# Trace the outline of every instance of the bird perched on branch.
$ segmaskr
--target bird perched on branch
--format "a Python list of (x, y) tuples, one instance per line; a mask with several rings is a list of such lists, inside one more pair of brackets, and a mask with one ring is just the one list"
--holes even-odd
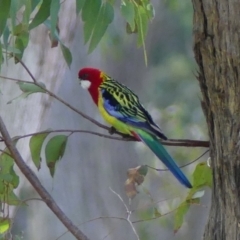
[(134, 137), (136, 140), (141, 141), (147, 145), (152, 151), (167, 167), (178, 180), (184, 185), (189, 188), (193, 187), (189, 181), (159, 141), (158, 138), (166, 140), (168, 139), (159, 128), (145, 108), (140, 103), (137, 95), (132, 92), (129, 88), (116, 81), (100, 70), (98, 69), (87, 67), (89, 68), (84, 68), (79, 71), (78, 76), (82, 87), (88, 90), (94, 102), (97, 106), (103, 118), (114, 128), (120, 132)]

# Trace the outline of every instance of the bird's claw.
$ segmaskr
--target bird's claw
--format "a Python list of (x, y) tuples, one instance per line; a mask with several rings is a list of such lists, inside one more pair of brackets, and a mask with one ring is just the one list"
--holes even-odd
[(122, 138), (128, 140), (134, 140), (136, 139), (132, 136), (127, 134), (122, 134)]
[(109, 134), (112, 135), (117, 132), (115, 128), (114, 127), (110, 127), (109, 130)]

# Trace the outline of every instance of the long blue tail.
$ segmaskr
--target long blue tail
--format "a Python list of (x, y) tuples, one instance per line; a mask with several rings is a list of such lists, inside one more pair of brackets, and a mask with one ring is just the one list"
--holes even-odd
[(135, 133), (153, 152), (166, 166), (179, 181), (181, 183), (187, 187), (190, 188), (192, 188), (192, 186), (188, 179), (187, 178), (183, 173), (181, 170), (174, 161), (173, 159), (168, 153), (158, 140), (153, 137), (153, 138), (146, 137), (141, 134), (135, 132)]

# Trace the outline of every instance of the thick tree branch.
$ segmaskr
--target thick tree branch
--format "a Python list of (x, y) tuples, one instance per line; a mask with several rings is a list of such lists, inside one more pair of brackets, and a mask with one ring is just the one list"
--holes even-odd
[[(134, 138), (126, 137), (115, 137), (110, 135), (104, 134), (97, 132), (86, 130), (63, 129), (58, 129), (56, 130), (49, 130), (37, 132), (32, 133), (20, 136), (17, 136), (16, 139), (20, 139), (33, 136), (40, 134), (47, 133), (71, 133), (69, 134), (78, 133), (85, 133), (90, 134), (101, 137), (105, 138), (110, 139), (121, 141), (138, 141)], [(159, 139), (160, 142), (164, 145), (170, 146), (187, 147), (203, 147), (208, 148), (209, 146), (209, 142), (207, 141), (194, 140), (184, 139), (175, 139), (161, 140)], [(0, 138), (0, 141), (4, 141), (4, 140)]]
[(58, 218), (73, 235), (79, 240), (88, 240), (88, 239), (72, 222), (64, 213), (58, 206), (54, 200), (51, 196), (42, 185), (36, 176), (32, 171), (25, 163), (19, 152), (14, 145), (9, 134), (1, 117), (0, 115), (0, 131), (6, 145), (15, 161), (15, 162), (24, 175), (28, 180), (41, 197), (49, 208), (53, 211)]

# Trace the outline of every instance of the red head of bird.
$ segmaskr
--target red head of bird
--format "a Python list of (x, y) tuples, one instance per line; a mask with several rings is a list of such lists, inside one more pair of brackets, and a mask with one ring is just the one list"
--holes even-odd
[(80, 70), (78, 74), (78, 79), (79, 77), (81, 85), (84, 89), (88, 89), (89, 92), (92, 97), (93, 101), (97, 104), (98, 104), (99, 91), (99, 87), (100, 85), (104, 80), (103, 76), (105, 74), (98, 69), (88, 67)]

